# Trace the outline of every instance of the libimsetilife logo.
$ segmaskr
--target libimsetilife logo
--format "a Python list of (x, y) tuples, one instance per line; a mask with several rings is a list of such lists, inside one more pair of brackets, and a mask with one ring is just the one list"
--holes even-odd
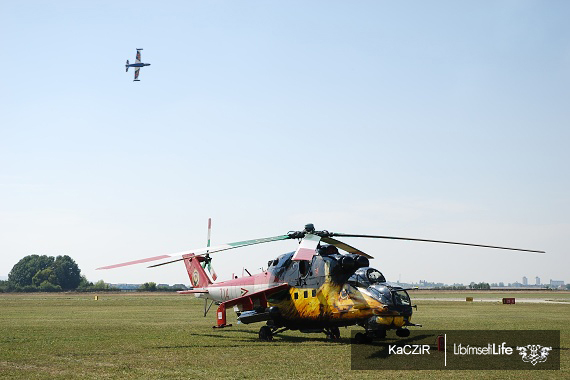
[(533, 366), (539, 363), (544, 363), (547, 359), (549, 354), (553, 347), (546, 347), (539, 345), (533, 345), (529, 344), (529, 345), (521, 347), (516, 347), (522, 357), (523, 362), (527, 362), (532, 364)]
[(511, 355), (513, 352), (513, 348), (506, 346), (506, 341), (501, 344), (490, 343), (483, 347), (475, 346), (474, 347), (469, 345), (463, 346), (461, 343), (453, 345), (453, 354), (456, 355)]

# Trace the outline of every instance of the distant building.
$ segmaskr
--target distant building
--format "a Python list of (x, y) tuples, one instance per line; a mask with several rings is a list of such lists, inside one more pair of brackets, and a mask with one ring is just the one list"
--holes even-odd
[(528, 280), (526, 276), (523, 276), (522, 279), (522, 285), (527, 286), (528, 284)]
[(550, 282), (550, 286), (553, 288), (565, 287), (563, 286), (565, 285), (564, 281), (552, 280), (551, 278)]
[(541, 282), (540, 277), (536, 276), (535, 281), (536, 279), (536, 285), (541, 285)]

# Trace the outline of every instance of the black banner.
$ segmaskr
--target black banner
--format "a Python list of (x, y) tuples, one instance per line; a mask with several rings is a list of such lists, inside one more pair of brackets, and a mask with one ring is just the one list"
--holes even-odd
[[(362, 344), (352, 343), (351, 348), (351, 368), (355, 370), (560, 370), (560, 330), (455, 330), (439, 331), (411, 330), (410, 336), (405, 338), (391, 337)], [(352, 331), (353, 338), (358, 331)]]

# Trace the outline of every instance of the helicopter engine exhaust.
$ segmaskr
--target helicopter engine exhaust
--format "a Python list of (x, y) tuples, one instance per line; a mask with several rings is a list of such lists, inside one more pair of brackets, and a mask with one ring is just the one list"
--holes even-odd
[(347, 272), (355, 270), (359, 268), (365, 267), (369, 267), (369, 262), (368, 258), (359, 255), (351, 254), (347, 254), (340, 257), (339, 261), (343, 270)]

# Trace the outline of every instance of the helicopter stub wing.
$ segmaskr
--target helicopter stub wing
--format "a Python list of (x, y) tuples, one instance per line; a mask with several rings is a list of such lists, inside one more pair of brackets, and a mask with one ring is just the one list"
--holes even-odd
[(295, 261), (304, 260), (311, 260), (314, 255), (316, 255), (316, 250), (321, 238), (320, 236), (307, 233), (300, 243), (295, 253), (291, 259)]
[(277, 285), (253, 293), (249, 293), (240, 297), (235, 298), (225, 301), (221, 304), (225, 307), (231, 307), (240, 304), (252, 305), (253, 304), (252, 300), (260, 299), (265, 300), (266, 304), (267, 297), (271, 295), (280, 291), (289, 289), (290, 285), (286, 283), (281, 283)]
[(249, 293), (242, 296), (225, 301), (219, 304), (217, 311), (217, 324), (213, 328), (221, 328), (231, 326), (226, 324), (226, 308), (241, 304), (243, 311), (250, 311), (254, 309), (254, 305), (258, 303), (260, 308), (265, 309), (268, 305), (267, 298), (277, 292), (289, 290), (290, 286), (288, 283), (282, 283), (275, 286), (258, 291), (253, 293)]
[(332, 238), (328, 237), (322, 237), (321, 240), (322, 241), (328, 244), (334, 245), (338, 248), (343, 250), (349, 253), (356, 254), (366, 257), (373, 260), (373, 256), (367, 254), (347, 244)]

